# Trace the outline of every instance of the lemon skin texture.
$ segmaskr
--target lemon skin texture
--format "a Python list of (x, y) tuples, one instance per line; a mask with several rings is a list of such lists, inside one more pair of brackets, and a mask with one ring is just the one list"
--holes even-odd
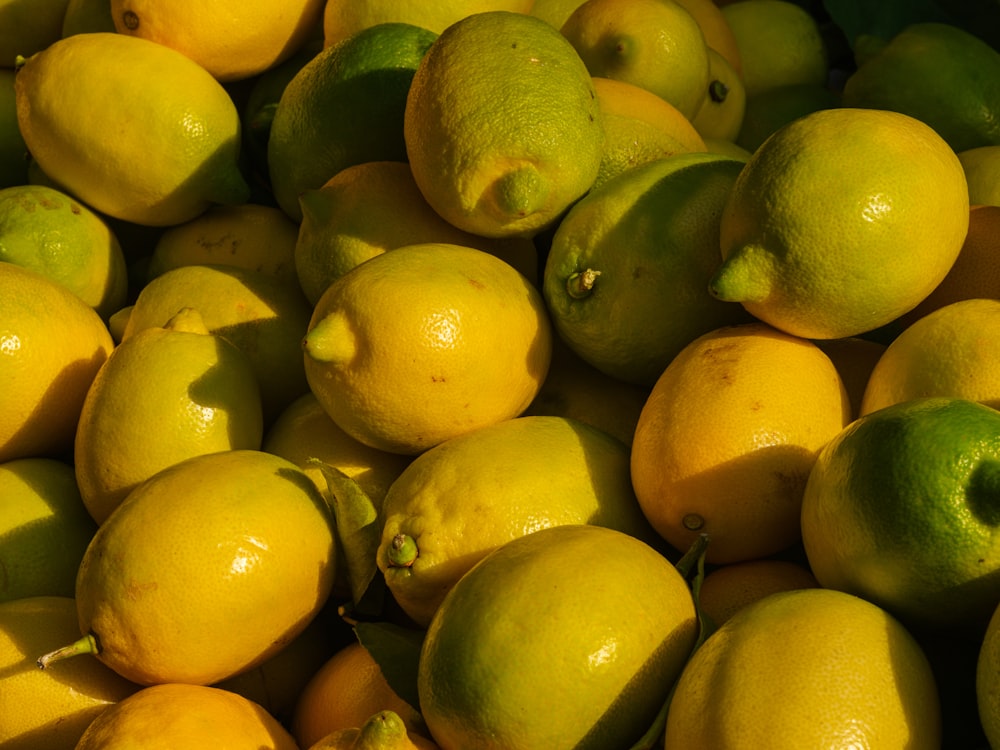
[(98, 642), (97, 658), (127, 678), (143, 685), (172, 682), (209, 685), (261, 663), (298, 635), (320, 610), (330, 592), (335, 572), (335, 541), (330, 511), (312, 481), (291, 462), (260, 451), (234, 450), (194, 457), (161, 471), (139, 487), (100, 526), (82, 560), (75, 588), (81, 634), (92, 633)]
[[(249, 187), (238, 167), (241, 133), (239, 113), (227, 92), (206, 70), (181, 53), (154, 42), (114, 33), (76, 34), (56, 42), (23, 62), (15, 81), (19, 125), (29, 150), (41, 169), (58, 184), (99, 213), (141, 225), (166, 226), (190, 220), (214, 203), (235, 204), (249, 199)], [(144, 127), (123, 130), (124, 122), (142, 122)]]
[(870, 602), (838, 591), (812, 588), (774, 593), (738, 611), (696, 650), (676, 683), (668, 714), (663, 748), (667, 750), (739, 750), (763, 747), (792, 750), (810, 747), (907, 748), (929, 750), (940, 747), (942, 731), (939, 695), (929, 661), (914, 636), (895, 618)]
[(1000, 615), (995, 611), (990, 619), (977, 655), (976, 668), (976, 679), (977, 711), (981, 726), (991, 746), (1000, 745)]
[(568, 525), (543, 529), (511, 541), (482, 560), (451, 590), (427, 631), (419, 660), (418, 687), (422, 712), (434, 739), (442, 749), (531, 747), (592, 749), (630, 746), (650, 725), (694, 644), (696, 632), (693, 601), (685, 581), (669, 561), (647, 545), (622, 532), (595, 526)]

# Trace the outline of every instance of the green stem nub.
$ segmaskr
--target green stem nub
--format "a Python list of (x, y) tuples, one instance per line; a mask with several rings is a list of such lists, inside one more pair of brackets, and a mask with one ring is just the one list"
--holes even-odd
[(582, 272), (575, 272), (568, 277), (566, 283), (566, 289), (569, 296), (574, 299), (581, 299), (585, 298), (591, 294), (597, 279), (602, 273), (589, 268)]
[(724, 102), (729, 92), (729, 88), (722, 80), (714, 79), (709, 85), (708, 92), (712, 101), (720, 104)]
[(417, 545), (414, 539), (408, 535), (404, 534), (396, 534), (391, 541), (387, 556), (392, 567), (409, 567), (413, 565), (419, 554)]
[(87, 654), (96, 655), (99, 651), (97, 640), (93, 634), (88, 633), (73, 643), (46, 654), (38, 658), (36, 662), (39, 669), (46, 669), (51, 663), (77, 656)]

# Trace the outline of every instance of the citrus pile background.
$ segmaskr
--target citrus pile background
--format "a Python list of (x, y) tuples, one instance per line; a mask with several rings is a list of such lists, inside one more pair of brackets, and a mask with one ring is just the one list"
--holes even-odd
[(351, 0), (152, 2), (148, 0), (0, 0), (0, 747), (13, 749), (218, 748), (317, 750), (876, 748), (1000, 748), (1000, 4), (985, 2), (821, 0)]

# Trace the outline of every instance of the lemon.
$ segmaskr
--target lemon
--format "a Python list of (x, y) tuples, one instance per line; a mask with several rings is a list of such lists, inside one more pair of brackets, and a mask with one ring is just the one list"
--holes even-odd
[(701, 136), (689, 120), (675, 107), (646, 89), (626, 82), (608, 78), (594, 77), (593, 82), (597, 97), (605, 133), (604, 151), (597, 177), (594, 182), (592, 190), (622, 172), (653, 160), (679, 153), (702, 152), (707, 148)]
[(28, 181), (28, 152), (18, 125), (14, 84), (16, 71), (0, 67), (0, 188), (24, 184)]
[(713, 49), (709, 49), (710, 77), (707, 93), (700, 107), (693, 116), (691, 122), (702, 138), (735, 141), (740, 132), (746, 108), (746, 94), (740, 75), (724, 57)]
[(604, 133), (593, 83), (583, 61), (566, 38), (544, 21), (526, 14), (494, 11), (470, 15), (448, 27), (430, 47), (414, 75), (404, 111), (404, 141), (413, 176), (428, 203), (449, 222), (471, 233), (491, 237), (519, 235), (530, 236), (554, 224), (562, 212), (593, 185), (603, 153)]
[(68, 0), (1, 0), (0, 5), (0, 67), (14, 68), (17, 55), (27, 56), (42, 50), (60, 38), (63, 19), (67, 8)]
[(729, 140), (714, 138), (708, 138), (705, 142), (708, 153), (712, 153), (732, 158), (742, 162), (746, 163), (752, 155), (750, 151)]
[(632, 536), (597, 526), (566, 525), (543, 529), (508, 542), (485, 558), (452, 588), (426, 633), (419, 661), (418, 688), (422, 712), (433, 737), (442, 748), (590, 748), (629, 747), (651, 724), (694, 645), (696, 630), (693, 601), (684, 579), (665, 557)]
[(310, 480), (293, 463), (258, 450), (229, 450), (193, 457), (162, 470), (135, 489), (98, 529), (84, 555), (75, 586), (82, 639), (41, 657), (40, 666), (57, 669), (64, 658), (92, 654), (128, 679), (141, 684), (180, 682), (205, 685), (217, 682), (262, 663), (298, 635), (318, 613), (330, 591), (334, 574), (335, 545), (329, 508)]
[(886, 324), (918, 304), (944, 278), (960, 252), (967, 231), (969, 211), (967, 185), (958, 157), (930, 127), (911, 117), (890, 111), (838, 108), (813, 112), (783, 127), (759, 147), (736, 179), (721, 221), (722, 263), (710, 281), (710, 289), (719, 299), (741, 303), (754, 316), (791, 334), (818, 339), (854, 336)]
[(308, 750), (436, 750), (437, 745), (418, 735), (409, 734), (399, 715), (389, 709), (374, 713), (357, 728), (336, 730), (308, 746)]
[(303, 341), (305, 369), (309, 387), (339, 427), (359, 441), (386, 451), (415, 455), (449, 438), (519, 415), (535, 397), (545, 377), (551, 357), (551, 328), (541, 294), (513, 267), (486, 252), (462, 246), (442, 244), (417, 244), (395, 249), (366, 261), (332, 283), (317, 304)]
[(382, 535), (376, 561), (395, 600), (415, 622), (426, 627), (446, 594), (473, 564), (503, 543), (544, 527), (583, 522), (613, 528), (650, 542), (656, 538), (639, 509), (629, 479), (629, 454), (625, 445), (597, 429), (569, 418), (525, 415), (444, 442), (414, 459), (390, 488), (382, 508)]
[(735, 142), (752, 153), (774, 132), (796, 119), (816, 111), (835, 108), (841, 104), (840, 95), (823, 84), (809, 83), (797, 83), (778, 86), (759, 93), (746, 101), (743, 118)]
[(72, 598), (57, 596), (33, 596), (0, 603), (0, 746), (22, 750), (72, 749), (88, 725), (107, 708), (138, 690), (139, 686), (127, 681), (99, 662), (78, 660), (54, 666), (51, 671), (40, 671), (35, 662), (38, 655), (77, 636), (76, 604)]
[(707, 92), (710, 69), (707, 44), (698, 22), (683, 5), (673, 0), (638, 0), (624, 4), (611, 0), (587, 0), (572, 13), (561, 28), (562, 33), (578, 52), (592, 75), (620, 80), (640, 86), (665, 99), (690, 120), (697, 112)]
[(220, 747), (251, 747), (262, 750), (298, 750), (294, 740), (275, 718), (258, 705), (234, 693), (213, 687), (182, 684), (159, 684), (142, 689), (104, 712), (86, 729), (75, 750), (122, 750), (140, 746), (149, 750), (164, 750), (181, 747), (191, 750), (207, 750)]
[(181, 52), (202, 66), (219, 81), (228, 82), (246, 79), (263, 72), (282, 62), (302, 46), (322, 19), (324, 0), (298, 0), (280, 3), (231, 1), (210, 3), (192, 2), (172, 2), (166, 5), (150, 0), (111, 0), (111, 12), (117, 32), (156, 42)]
[(1000, 52), (972, 33), (952, 24), (927, 22), (908, 25), (888, 41), (875, 38), (859, 38), (855, 43), (856, 71), (846, 81), (843, 88), (844, 106), (877, 108), (901, 112), (927, 123), (957, 152), (988, 145), (1000, 145)]
[(544, 20), (556, 29), (560, 29), (571, 14), (585, 0), (534, 0), (529, 12), (533, 16)]
[[(43, 171), (79, 199), (101, 213), (134, 223), (158, 226), (176, 224), (191, 219), (214, 203), (231, 204), (245, 202), (250, 190), (239, 169), (240, 125), (238, 112), (227, 92), (205, 69), (181, 53), (155, 42), (108, 32), (70, 35), (24, 61), (16, 78), (18, 117), (24, 140)], [(123, 122), (142, 122), (142, 128), (123, 128)]]
[(716, 567), (705, 575), (700, 587), (698, 600), (701, 610), (710, 620), (714, 627), (721, 626), (742, 608), (771, 594), (784, 591), (818, 587), (818, 583), (808, 567), (793, 561), (775, 558), (759, 558)]
[(69, 0), (62, 21), (61, 37), (65, 37), (81, 33), (104, 32), (115, 32), (115, 26), (110, 4), (104, 0)]
[(326, 46), (330, 46), (366, 28), (388, 22), (400, 22), (419, 26), (438, 34), (454, 23), (471, 14), (500, 10), (527, 14), (534, 5), (533, 0), (438, 0), (431, 4), (413, 0), (334, 0), (326, 3), (324, 19), (324, 37)]
[(667, 715), (665, 750), (735, 750), (765, 747), (781, 750), (811, 747), (851, 747), (932, 749), (941, 747), (942, 724), (938, 690), (928, 659), (917, 640), (899, 621), (875, 605), (841, 592), (812, 588), (775, 593), (739, 611), (702, 644), (685, 667), (677, 683)]
[(297, 223), (303, 219), (298, 197), (306, 190), (319, 188), (338, 172), (351, 165), (376, 160), (406, 161), (403, 122), (407, 97), (416, 69), (437, 35), (421, 27), (403, 23), (387, 23), (364, 29), (334, 45), (326, 47), (302, 67), (284, 88), (271, 122), (267, 146), (270, 185), (278, 205)]
[(95, 377), (84, 402), (75, 436), (74, 465), (82, 499), (91, 516), (101, 524), (132, 490), (155, 473), (192, 456), (237, 449), (260, 449), (263, 433), (261, 402), (256, 375), (246, 355), (223, 337), (210, 333), (197, 311), (186, 308), (170, 319), (163, 327), (145, 328), (117, 346)]
[(309, 748), (332, 732), (359, 728), (372, 716), (381, 711), (392, 711), (396, 716), (404, 732), (420, 729), (426, 733), (422, 719), (416, 709), (408, 704), (393, 691), (370, 652), (359, 641), (354, 641), (341, 648), (322, 664), (304, 688), (295, 706), (291, 724), (291, 731), (301, 748)]
[(0, 463), (0, 495), (4, 511), (0, 527), (0, 602), (32, 596), (73, 596), (77, 568), (85, 550), (97, 527), (87, 513), (78, 488), (72, 466), (62, 460), (30, 457)]
[(771, 555), (789, 548), (800, 540), (799, 516), (805, 485), (819, 450), (841, 431), (850, 418), (850, 403), (834, 363), (812, 342), (786, 334), (758, 322), (716, 329), (693, 340), (669, 364), (655, 384), (637, 423), (631, 454), (631, 478), (641, 508), (655, 529), (677, 550), (687, 550), (702, 533), (709, 536), (706, 560), (713, 563), (728, 563)]
[(989, 622), (977, 655), (975, 679), (976, 687), (978, 716), (983, 730), (991, 746), (1000, 744), (1000, 685), (997, 680), (1000, 675), (1000, 617), (995, 610)]
[(698, 336), (720, 326), (751, 319), (742, 308), (715, 300), (707, 291), (707, 283), (718, 264), (720, 219), (729, 194), (743, 165), (740, 161), (705, 153), (686, 153), (666, 157), (629, 170), (592, 191), (571, 208), (555, 232), (544, 271), (543, 292), (557, 333), (575, 353), (591, 365), (615, 378), (649, 387), (681, 349)]
[(859, 337), (848, 337), (840, 339), (819, 340), (815, 342), (834, 364), (845, 386), (852, 408), (852, 417), (859, 416), (864, 392), (873, 369), (886, 349), (886, 344), (880, 342)]
[(534, 282), (538, 273), (538, 253), (531, 239), (519, 237), (493, 239), (471, 234), (461, 230), (446, 221), (429, 206), (419, 189), (406, 162), (376, 161), (351, 166), (340, 171), (318, 189), (304, 191), (299, 200), (303, 215), (294, 251), (295, 266), (302, 289), (312, 304), (316, 303), (330, 284), (356, 265), (385, 251), (411, 244), (442, 242), (476, 248), (500, 257)]
[(822, 586), (847, 591), (875, 602), (910, 623), (922, 626), (976, 622), (985, 623), (998, 601), (997, 568), (1000, 562), (994, 485), (1000, 447), (997, 440), (1000, 413), (984, 405), (963, 399), (939, 397), (908, 400), (858, 418), (823, 448), (809, 477), (802, 505), (802, 536), (811, 569)]
[(1000, 206), (1000, 144), (989, 146), (982, 146), (961, 151), (957, 154), (965, 172), (969, 189), (970, 203), (974, 205), (985, 205)]
[(892, 341), (873, 368), (864, 393), (860, 413), (866, 414), (896, 403), (922, 397), (941, 396), (962, 398), (983, 403), (1000, 410), (1000, 353), (997, 336), (1000, 332), (1000, 299), (968, 299), (946, 305), (915, 321)]
[(95, 311), (69, 290), (37, 272), (10, 263), (0, 262), (0, 380), (4, 385), (0, 392), (0, 462), (25, 457), (61, 457), (71, 450), (78, 418), (87, 392), (98, 371), (115, 346), (107, 327)]
[(708, 47), (720, 55), (742, 80), (742, 62), (737, 40), (721, 7), (721, 3), (717, 3), (713, 0), (675, 0), (682, 6), (694, 17), (697, 22)]
[(152, 279), (173, 268), (186, 265), (229, 265), (266, 273), (297, 288), (298, 278), (295, 268), (294, 252), (298, 234), (298, 225), (291, 221), (284, 212), (274, 206), (250, 203), (231, 206), (216, 206), (197, 217), (183, 224), (168, 228), (159, 236), (147, 266), (148, 277)]
[(265, 426), (269, 424), (283, 408), (308, 390), (300, 347), (301, 338), (308, 324), (311, 310), (301, 291), (265, 272), (229, 266), (199, 264), (179, 267), (165, 272), (141, 288), (132, 307), (125, 315), (122, 343), (143, 329), (163, 326), (183, 308), (192, 308), (198, 312), (209, 331), (227, 339), (248, 357), (258, 379)]
[(24, 184), (0, 189), (0, 260), (31, 268), (68, 288), (106, 319), (126, 303), (128, 288), (126, 260), (120, 244), (112, 229), (101, 217), (67, 194), (49, 187)]
[(829, 63), (825, 42), (817, 21), (802, 5), (786, 0), (741, 0), (724, 5), (721, 10), (739, 50), (742, 76), (748, 101), (768, 89), (791, 84), (807, 84), (821, 85), (827, 82)]

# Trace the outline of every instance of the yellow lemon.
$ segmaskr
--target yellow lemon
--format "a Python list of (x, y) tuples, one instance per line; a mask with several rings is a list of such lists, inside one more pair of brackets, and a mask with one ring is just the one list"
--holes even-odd
[(15, 90), (14, 84), (16, 75), (14, 70), (0, 67), (0, 188), (28, 183), (28, 170), (29, 158), (26, 145), (18, 125)]
[(810, 338), (842, 338), (877, 329), (918, 304), (944, 278), (959, 254), (970, 222), (966, 177), (954, 152), (930, 127), (912, 117), (888, 111), (837, 108), (811, 113), (783, 127), (756, 150), (736, 180), (721, 220), (722, 263), (709, 283), (711, 292), (724, 301), (740, 302), (754, 316), (792, 334)]
[(697, 112), (707, 92), (709, 77), (708, 47), (698, 22), (683, 5), (673, 0), (636, 0), (627, 4), (612, 0), (587, 0), (572, 13), (561, 28), (562, 33), (578, 52), (592, 75), (620, 80), (645, 88), (669, 102), (689, 119)]
[(126, 680), (99, 662), (78, 660), (61, 664), (49, 671), (39, 670), (36, 663), (37, 656), (76, 637), (78, 633), (76, 604), (72, 598), (57, 596), (32, 596), (0, 603), (0, 746), (22, 750), (72, 750), (89, 724), (108, 707), (137, 691), (139, 686)]
[(727, 563), (771, 555), (791, 547), (800, 540), (799, 515), (807, 479), (820, 449), (843, 429), (850, 418), (850, 404), (840, 376), (830, 359), (812, 342), (777, 331), (759, 322), (720, 328), (696, 338), (671, 361), (653, 387), (637, 425), (631, 452), (632, 481), (639, 503), (655, 529), (677, 550), (687, 550), (702, 533), (710, 537), (705, 559), (714, 563)]
[(859, 337), (845, 337), (847, 338), (819, 340), (815, 342), (819, 347), (832, 361), (841, 377), (850, 400), (853, 417), (859, 416), (864, 392), (873, 369), (886, 348), (886, 344)]
[(438, 746), (432, 742), (418, 735), (408, 733), (399, 715), (389, 709), (377, 712), (364, 721), (360, 727), (337, 730), (319, 739), (316, 743), (306, 746), (309, 750), (436, 750)]
[(819, 85), (826, 83), (829, 65), (826, 47), (818, 22), (802, 5), (786, 0), (741, 0), (724, 5), (722, 13), (739, 49), (742, 76), (748, 100), (769, 89), (789, 84), (808, 83)]
[(963, 150), (957, 154), (965, 172), (969, 189), (970, 204), (1000, 206), (1000, 144)]
[(677, 682), (667, 714), (665, 750), (739, 750), (766, 747), (776, 750), (797, 750), (808, 747), (905, 747), (914, 750), (931, 750), (941, 747), (942, 723), (939, 696), (931, 666), (918, 641), (897, 619), (873, 604), (841, 592), (812, 588), (775, 593), (739, 611), (713, 634), (694, 653)]
[(292, 285), (299, 284), (295, 269), (294, 250), (298, 235), (298, 225), (293, 222), (277, 207), (251, 203), (244, 204), (214, 207), (189, 222), (168, 228), (160, 234), (147, 265), (148, 278), (152, 279), (170, 269), (185, 265), (211, 264), (230, 265), (270, 274)]
[(505, 260), (534, 282), (538, 274), (538, 254), (533, 241), (524, 237), (487, 238), (465, 232), (444, 220), (425, 200), (405, 162), (375, 161), (351, 166), (340, 171), (319, 189), (303, 191), (299, 199), (303, 216), (294, 250), (294, 262), (300, 284), (310, 302), (315, 305), (330, 283), (358, 264), (385, 251), (411, 244), (441, 242), (477, 248)]
[(430, 47), (414, 75), (404, 113), (405, 150), (417, 184), (430, 205), (450, 223), (472, 233), (490, 237), (532, 235), (553, 224), (562, 212), (593, 185), (603, 153), (604, 134), (594, 87), (586, 66), (567, 39), (543, 20), (525, 14), (497, 11), (470, 15), (447, 28)]
[(44, 186), (22, 185), (0, 190), (0, 260), (31, 268), (69, 288), (106, 320), (126, 303), (128, 288), (126, 260), (119, 241), (107, 222), (84, 205), (61, 191)]
[(704, 140), (689, 120), (675, 107), (646, 89), (626, 82), (608, 78), (594, 77), (593, 82), (605, 131), (605, 145), (599, 171), (592, 188), (596, 188), (613, 177), (631, 168), (678, 153), (706, 151)]
[[(214, 203), (232, 204), (246, 201), (250, 190), (239, 169), (240, 125), (238, 110), (226, 91), (205, 69), (181, 53), (151, 41), (108, 32), (73, 35), (60, 40), (24, 61), (15, 80), (20, 128), (31, 154), (47, 175), (97, 211), (130, 222), (158, 226), (177, 224), (192, 218)], [(122, 122), (141, 122), (143, 127), (122, 129)]]
[(65, 37), (80, 33), (105, 32), (112, 32), (116, 31), (110, 3), (100, 0), (69, 0), (62, 22), (61, 36)]
[(818, 587), (818, 583), (808, 567), (797, 562), (775, 558), (759, 558), (716, 567), (705, 575), (700, 587), (698, 600), (701, 610), (710, 620), (715, 627), (721, 626), (742, 608), (771, 594), (783, 591)]
[(889, 344), (871, 372), (861, 404), (860, 414), (866, 414), (896, 403), (918, 398), (934, 396), (958, 397), (980, 402), (1000, 410), (1000, 299), (968, 299), (946, 305), (915, 321)]
[(320, 188), (334, 175), (348, 166), (375, 160), (405, 161), (404, 110), (416, 69), (437, 35), (421, 27), (403, 23), (387, 23), (364, 29), (332, 46), (326, 47), (301, 67), (283, 89), (271, 121), (267, 143), (267, 161), (269, 182), (276, 202), (297, 224), (303, 219), (298, 197), (306, 190)]
[(278, 721), (261, 707), (237, 694), (214, 687), (183, 684), (159, 684), (142, 689), (104, 712), (86, 729), (75, 750), (121, 750), (140, 746), (149, 750), (164, 750), (182, 747), (191, 750), (206, 750), (227, 746), (253, 748), (257, 750), (298, 750), (294, 740)]
[(111, 353), (114, 343), (107, 327), (95, 311), (69, 290), (37, 272), (10, 263), (0, 262), (0, 379), (4, 384), (0, 392), (0, 462), (22, 457), (63, 456), (71, 450), (78, 419), (87, 392), (97, 372)]
[(675, 0), (681, 5), (695, 18), (701, 30), (707, 46), (722, 56), (742, 81), (742, 63), (737, 40), (721, 7), (721, 3), (717, 3), (713, 0)]
[(535, 397), (547, 372), (551, 355), (551, 328), (541, 294), (512, 266), (481, 250), (448, 244), (417, 244), (399, 248), (366, 261), (331, 284), (317, 304), (303, 341), (305, 369), (309, 387), (341, 429), (364, 443), (385, 451), (417, 454), (447, 439), (519, 415)]
[(170, 319), (163, 327), (146, 328), (119, 344), (98, 372), (84, 401), (75, 437), (74, 464), (81, 497), (91, 516), (101, 524), (132, 490), (155, 473), (192, 456), (227, 450), (260, 448), (263, 432), (260, 392), (254, 370), (245, 354), (224, 338), (210, 333), (197, 311), (186, 308)]
[(713, 138), (709, 138), (705, 140), (708, 153), (712, 153), (732, 158), (745, 163), (750, 160), (751, 152), (731, 141), (723, 139)]
[(821, 586), (846, 591), (875, 602), (907, 622), (924, 628), (963, 624), (984, 627), (1000, 596), (1000, 545), (994, 532), (998, 518), (995, 506), (997, 467), (1000, 463), (1000, 411), (969, 400), (941, 397), (916, 399), (895, 404), (857, 418), (822, 449), (808, 480), (802, 505), (802, 541), (811, 568)]
[(544, 271), (543, 291), (556, 331), (574, 352), (599, 370), (624, 381), (650, 387), (673, 357), (694, 338), (720, 326), (751, 319), (741, 308), (718, 301), (707, 292), (707, 283), (718, 264), (720, 219), (729, 194), (744, 164), (728, 158), (704, 153), (685, 153), (663, 158), (629, 170), (591, 192), (571, 208), (555, 232)]
[(0, 463), (0, 495), (3, 499), (3, 513), (0, 530), (0, 602), (31, 596), (73, 596), (77, 567), (97, 527), (82, 502), (72, 466), (62, 460), (28, 457)]
[(590, 748), (629, 747), (649, 728), (695, 643), (695, 612), (690, 591), (677, 569), (654, 549), (626, 533), (596, 526), (567, 525), (542, 529), (508, 542), (485, 558), (454, 586), (427, 630), (420, 655), (417, 686), (423, 715), (434, 739), (443, 748)]
[(778, 86), (759, 93), (745, 102), (743, 118), (735, 142), (752, 153), (761, 145), (766, 138), (783, 126), (802, 116), (823, 109), (829, 109), (839, 106), (841, 102), (840, 95), (824, 84), (808, 83), (800, 83)]
[(438, 34), (454, 23), (469, 15), (498, 10), (522, 13), (528, 13), (534, 5), (534, 0), (439, 0), (433, 3), (427, 3), (415, 0), (332, 0), (325, 4), (325, 12), (323, 22), (325, 45), (330, 46), (366, 28), (384, 23), (399, 22), (415, 25)]
[(294, 464), (271, 454), (252, 450), (234, 450), (196, 456), (162, 470), (134, 490), (97, 530), (83, 558), (75, 587), (82, 638), (41, 658), (42, 667), (56, 669), (64, 658), (92, 654), (120, 674), (140, 684), (183, 682), (207, 686), (262, 663), (298, 635), (317, 614), (329, 594), (335, 571), (335, 542), (329, 509), (314, 485)]
[(571, 14), (585, 0), (534, 0), (529, 13), (547, 22), (555, 28), (560, 29)]
[(27, 56), (40, 51), (60, 38), (63, 19), (67, 8), (68, 0), (1, 0), (0, 5), (0, 67), (14, 68), (17, 55)]
[(713, 49), (709, 49), (710, 77), (707, 93), (702, 104), (691, 119), (692, 124), (703, 138), (735, 141), (740, 132), (746, 108), (746, 95), (742, 80), (738, 73), (724, 57)]
[(1000, 680), (1000, 615), (995, 611), (989, 622), (977, 655), (976, 676), (977, 711), (983, 731), (991, 746), (1000, 743)]
[(157, 3), (151, 0), (111, 0), (111, 12), (117, 32), (157, 42), (185, 54), (203, 67), (218, 80), (226, 82), (245, 79), (267, 70), (288, 58), (303, 44), (322, 20), (324, 0), (298, 0), (282, 3), (233, 1), (208, 3), (186, 2)]
[(627, 446), (595, 428), (564, 417), (525, 416), (495, 424), (445, 442), (417, 457), (391, 486), (382, 508), (382, 535), (376, 561), (395, 600), (418, 625), (426, 626), (446, 595), (473, 564), (507, 541), (545, 527), (574, 523), (588, 523), (617, 529), (650, 542), (656, 538), (639, 509), (630, 483)]

